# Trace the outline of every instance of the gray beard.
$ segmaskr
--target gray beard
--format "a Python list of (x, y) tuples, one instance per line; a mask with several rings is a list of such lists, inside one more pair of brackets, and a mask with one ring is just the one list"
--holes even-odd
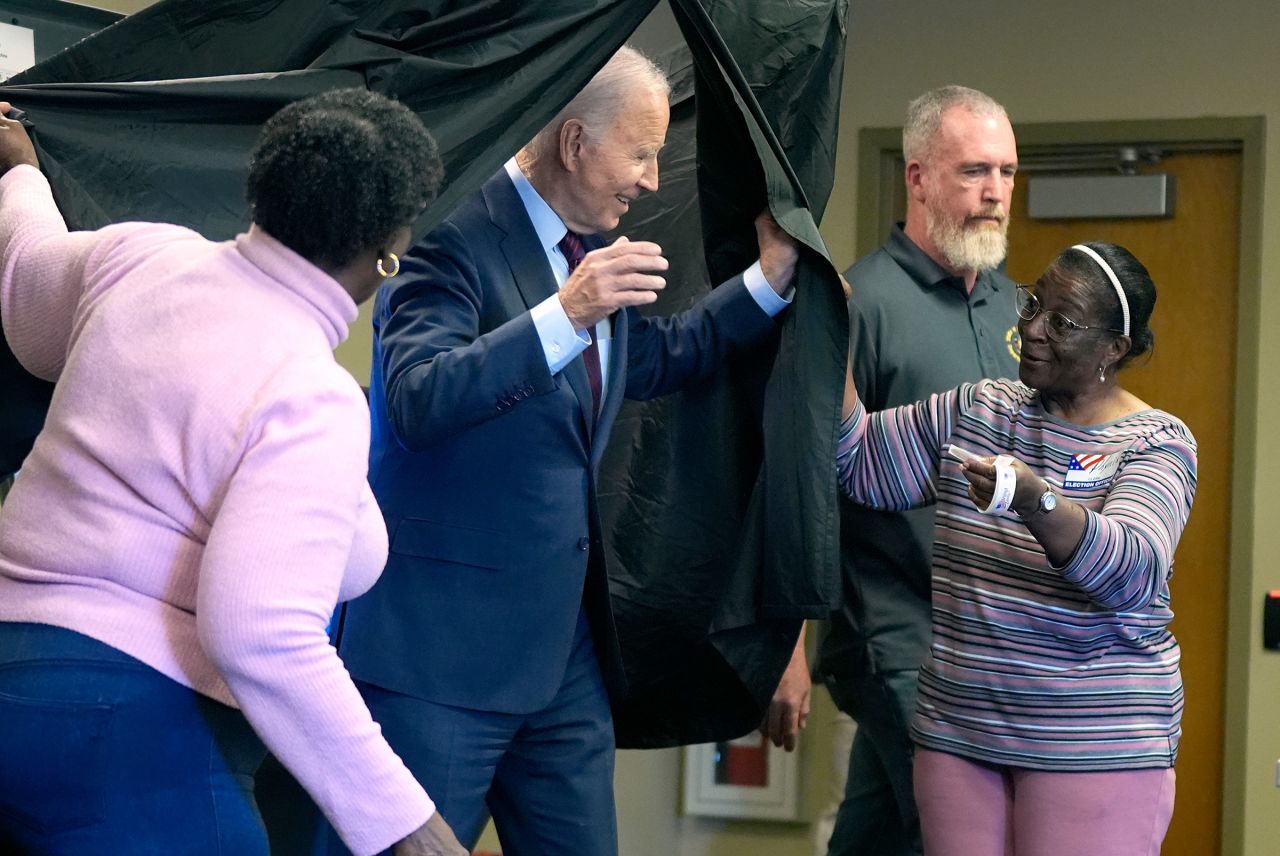
[(954, 270), (980, 272), (996, 268), (1004, 259), (1007, 253), (1007, 219), (998, 231), (982, 227), (966, 229), (963, 222), (958, 223), (935, 215), (933, 211), (926, 208), (926, 230), (929, 238)]

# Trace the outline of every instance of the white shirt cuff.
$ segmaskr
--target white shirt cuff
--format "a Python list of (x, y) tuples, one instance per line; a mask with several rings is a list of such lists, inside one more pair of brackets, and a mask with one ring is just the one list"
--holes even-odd
[(587, 332), (575, 330), (556, 294), (553, 295), (531, 309), (530, 314), (542, 345), (547, 364), (552, 375), (557, 374), (590, 345), (591, 339)]
[(789, 306), (791, 302), (791, 297), (794, 293), (794, 288), (789, 289), (787, 297), (780, 296), (767, 281), (759, 260), (744, 271), (743, 276), (744, 284), (751, 296), (764, 312), (771, 317), (776, 316)]

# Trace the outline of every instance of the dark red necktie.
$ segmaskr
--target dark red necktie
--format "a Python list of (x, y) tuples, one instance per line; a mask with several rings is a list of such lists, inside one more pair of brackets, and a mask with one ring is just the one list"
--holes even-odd
[[(599, 412), (602, 396), (602, 369), (597, 341), (596, 328), (588, 330), (592, 342), (582, 354), (593, 398), (593, 416)], [(568, 264), (568, 269), (570, 276), (586, 254), (580, 236), (568, 230), (558, 245)]]

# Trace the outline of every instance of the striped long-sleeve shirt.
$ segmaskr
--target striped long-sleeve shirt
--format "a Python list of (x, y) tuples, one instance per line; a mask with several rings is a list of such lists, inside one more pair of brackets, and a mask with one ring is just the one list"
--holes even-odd
[[(919, 702), (911, 731), (923, 747), (993, 763), (1060, 771), (1169, 767), (1176, 758), (1183, 698), (1178, 645), (1167, 627), (1172, 617), (1169, 589), (1175, 547), (1188, 517), (1196, 485), (1196, 443), (1186, 425), (1168, 413), (1151, 408), (1102, 425), (1077, 426), (1046, 413), (1035, 391), (1015, 381), (982, 381), (913, 404), (868, 415), (860, 402), (843, 426), (836, 456), (842, 489), (859, 503), (892, 511), (937, 502), (932, 581), (932, 642), (920, 676)], [(958, 463), (944, 453), (952, 443), (978, 455), (1012, 454), (1088, 511), (1084, 537), (1065, 566), (1055, 568), (1015, 512), (986, 515), (974, 508)]]

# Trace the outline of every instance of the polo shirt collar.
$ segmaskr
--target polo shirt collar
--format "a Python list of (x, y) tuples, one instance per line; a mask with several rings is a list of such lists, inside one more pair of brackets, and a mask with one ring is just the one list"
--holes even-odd
[[(923, 287), (954, 288), (964, 293), (963, 278), (952, 275), (940, 266), (905, 234), (903, 222), (895, 224), (885, 244), (886, 251), (910, 277)], [(970, 301), (982, 299), (995, 290), (995, 281), (990, 271), (983, 271), (977, 277), (973, 291), (969, 295)], [(1003, 262), (999, 269), (1003, 271)]]

